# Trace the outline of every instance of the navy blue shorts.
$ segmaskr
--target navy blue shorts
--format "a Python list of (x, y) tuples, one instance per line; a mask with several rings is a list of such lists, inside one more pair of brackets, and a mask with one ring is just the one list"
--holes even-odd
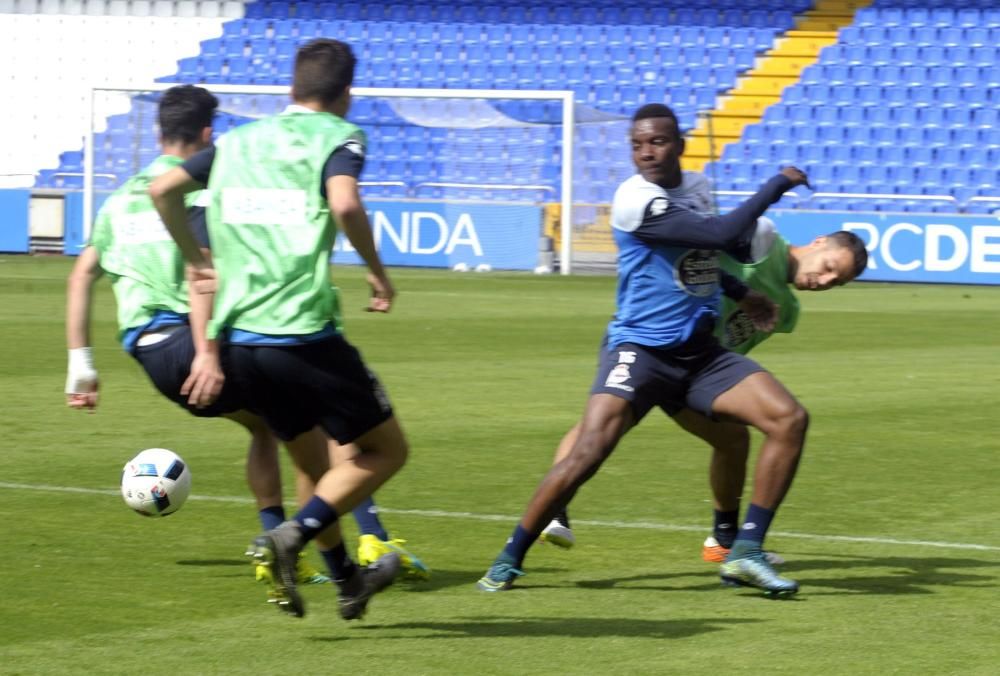
[(712, 406), (715, 399), (753, 373), (766, 370), (751, 359), (723, 348), (713, 336), (690, 341), (679, 347), (663, 349), (628, 343), (618, 345), (609, 350), (602, 344), (597, 374), (590, 394), (611, 394), (631, 402), (637, 423), (656, 405), (672, 416), (684, 408), (690, 408), (713, 419)]
[(190, 373), (190, 368), (195, 354), (190, 326), (185, 324), (172, 329), (173, 333), (163, 340), (153, 345), (135, 348), (134, 357), (141, 365), (158, 391), (164, 396), (173, 401), (194, 415), (200, 417), (215, 417), (245, 408), (244, 394), (245, 388), (231, 372), (228, 362), (227, 348), (223, 343), (221, 353), (221, 362), (226, 379), (219, 397), (213, 404), (204, 408), (197, 408), (187, 403), (187, 395), (181, 395), (180, 390)]
[(261, 415), (279, 438), (289, 441), (318, 425), (340, 444), (348, 444), (393, 416), (392, 407), (378, 379), (364, 364), (358, 351), (339, 334), (323, 340), (297, 345), (270, 346), (258, 345), (230, 345), (229, 352), (233, 369), (250, 384), (252, 404), (249, 409)]

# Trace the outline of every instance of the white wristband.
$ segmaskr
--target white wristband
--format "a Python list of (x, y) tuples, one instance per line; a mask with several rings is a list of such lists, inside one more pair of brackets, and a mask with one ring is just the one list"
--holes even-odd
[(65, 393), (70, 394), (92, 392), (97, 379), (97, 373), (93, 363), (91, 347), (68, 349), (68, 368)]

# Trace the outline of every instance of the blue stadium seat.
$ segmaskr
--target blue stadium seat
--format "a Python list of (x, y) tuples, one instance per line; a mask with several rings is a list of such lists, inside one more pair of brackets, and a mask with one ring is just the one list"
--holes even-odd
[[(997, 105), (1000, 101), (996, 100), (996, 87), (985, 88), (981, 87), (966, 87), (964, 88), (958, 88), (958, 97), (962, 104), (969, 107), (976, 107), (992, 105)], [(949, 87), (942, 89), (940, 93), (943, 98), (946, 93), (952, 95), (947, 99), (953, 102), (953, 95), (956, 88)], [(995, 98), (991, 102), (990, 98), (991, 93)]]
[(981, 86), (983, 74), (980, 69), (972, 66), (961, 66), (953, 69), (951, 82), (962, 87), (968, 87)]
[(863, 125), (867, 126), (869, 123), (865, 113), (865, 108), (856, 105), (852, 106), (842, 107), (837, 109), (837, 113), (840, 123), (846, 127), (859, 126)]
[(773, 105), (766, 108), (762, 117), (762, 122), (769, 124), (781, 123), (788, 120), (789, 107), (781, 104)]
[(996, 108), (982, 107), (971, 110), (969, 117), (969, 123), (973, 126), (979, 128), (987, 128), (1000, 127), (1000, 112)]
[(908, 26), (899, 26), (887, 29), (884, 42), (896, 48), (913, 43), (913, 28)]
[(878, 24), (880, 25), (868, 25), (859, 27), (857, 36), (855, 37), (855, 41), (866, 45), (879, 45), (886, 42), (887, 25)]
[(603, 44), (604, 40), (604, 32), (602, 27), (598, 25), (584, 25), (580, 27), (578, 35), (578, 42), (586, 46)]
[(894, 53), (894, 49), (891, 46), (883, 45), (864, 48), (864, 55), (863, 59), (857, 63), (866, 63), (877, 66), (894, 64), (898, 62), (903, 63), (902, 59), (906, 58), (903, 54), (898, 55)]
[(883, 61), (878, 64), (883, 66), (893, 65), (897, 66), (923, 68), (928, 62), (924, 57), (922, 53), (922, 49), (929, 49), (929, 47), (918, 47), (911, 44), (893, 48), (894, 62), (887, 63)]

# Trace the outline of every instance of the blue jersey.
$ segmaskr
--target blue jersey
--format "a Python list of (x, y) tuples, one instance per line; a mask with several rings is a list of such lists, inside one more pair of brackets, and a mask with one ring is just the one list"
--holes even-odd
[(749, 246), (758, 217), (791, 186), (790, 180), (780, 175), (772, 179), (756, 194), (726, 216), (712, 216), (705, 214), (711, 204), (707, 180), (697, 174), (684, 172), (681, 187), (668, 190), (637, 175), (626, 180), (617, 190), (612, 205), (611, 223), (618, 250), (617, 311), (608, 328), (608, 347), (629, 343), (664, 348), (683, 344), (706, 320), (711, 324), (718, 315), (720, 270), (717, 251), (741, 252)]

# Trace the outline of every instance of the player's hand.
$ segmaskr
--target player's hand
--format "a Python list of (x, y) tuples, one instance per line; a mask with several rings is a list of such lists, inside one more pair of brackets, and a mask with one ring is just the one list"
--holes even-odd
[(372, 290), (372, 294), (366, 311), (386, 313), (390, 311), (393, 300), (396, 294), (395, 290), (387, 276), (379, 276), (369, 273), (367, 278)]
[(789, 166), (781, 169), (780, 173), (789, 179), (793, 185), (792, 187), (803, 185), (810, 187), (807, 175), (799, 169), (793, 166)]
[(188, 403), (198, 408), (204, 408), (212, 404), (218, 397), (222, 389), (225, 379), (218, 356), (215, 352), (199, 352), (192, 361), (190, 373), (181, 388), (181, 394), (188, 397)]
[(750, 320), (758, 331), (768, 333), (774, 330), (778, 317), (779, 306), (765, 295), (755, 290), (751, 289), (737, 304)]
[(91, 359), (89, 347), (69, 350), (69, 360), (64, 391), (67, 398), (67, 405), (72, 408), (94, 412), (98, 403), (99, 378)]
[(214, 268), (209, 266), (199, 267), (188, 265), (186, 271), (188, 282), (197, 294), (208, 294), (217, 292), (217, 274)]
[(91, 413), (95, 412), (99, 398), (99, 381), (95, 372), (92, 378), (86, 379), (76, 379), (71, 382), (68, 379), (67, 384), (66, 398), (68, 407), (76, 409), (85, 410)]

